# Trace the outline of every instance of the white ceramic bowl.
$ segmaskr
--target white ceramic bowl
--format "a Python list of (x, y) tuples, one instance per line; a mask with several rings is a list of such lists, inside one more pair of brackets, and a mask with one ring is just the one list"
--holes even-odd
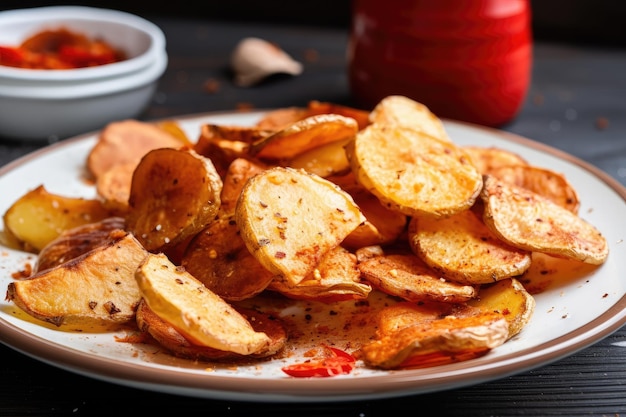
[(51, 138), (61, 138), (98, 129), (111, 121), (139, 116), (154, 94), (158, 80), (167, 67), (168, 59), (165, 47), (165, 36), (157, 26), (141, 17), (120, 11), (80, 6), (53, 6), (0, 12), (0, 45), (15, 46), (32, 34), (42, 30), (64, 27), (92, 38), (98, 37), (125, 51), (129, 59), (120, 62), (94, 67), (65, 70), (35, 70), (0, 66), (0, 137), (21, 140), (47, 140)]

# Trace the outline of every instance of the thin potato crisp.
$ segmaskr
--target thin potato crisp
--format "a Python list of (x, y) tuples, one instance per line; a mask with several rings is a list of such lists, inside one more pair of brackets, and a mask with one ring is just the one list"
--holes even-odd
[(482, 184), (482, 177), (465, 152), (453, 143), (441, 140), (415, 129), (394, 125), (372, 124), (357, 134), (355, 139), (345, 148), (353, 171), (361, 184), (380, 199), (387, 206), (410, 216), (430, 216), (437, 217), (448, 216), (466, 209), (472, 206), (480, 191)]
[(531, 265), (531, 252), (514, 247), (499, 239), (470, 209), (452, 216), (443, 219), (413, 218), (409, 226), (409, 242), (414, 252), (433, 268), (439, 271), (449, 278), (461, 283), (474, 284), (485, 284), (495, 282), (513, 276), (521, 275)]
[(503, 240), (513, 246), (523, 249), (593, 264), (602, 264), (606, 259), (609, 251), (607, 241), (596, 228), (577, 215), (546, 198), (524, 188), (507, 183), (486, 175), (481, 196), (484, 203), (484, 220), (486, 225)]

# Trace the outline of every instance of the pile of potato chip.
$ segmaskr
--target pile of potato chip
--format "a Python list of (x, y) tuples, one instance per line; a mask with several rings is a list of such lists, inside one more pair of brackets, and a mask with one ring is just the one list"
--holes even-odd
[(378, 310), (366, 341), (352, 348), (352, 353), (366, 368), (397, 369), (431, 366), (480, 357), (520, 333), (533, 314), (535, 300), (519, 279), (530, 268), (533, 252), (598, 266), (605, 261), (609, 251), (606, 240), (596, 228), (578, 216), (578, 194), (563, 175), (534, 165), (505, 149), (457, 145), (444, 129), (443, 123), (422, 104), (402, 96), (387, 96), (371, 112), (314, 100), (305, 108), (285, 108), (267, 113), (254, 126), (204, 125), (197, 141), (188, 140), (172, 121), (150, 124), (129, 120), (108, 125), (85, 161), (100, 198), (92, 200), (55, 195), (40, 187), (25, 194), (4, 213), (5, 232), (17, 247), (39, 254), (32, 276), (10, 283), (7, 298), (33, 317), (59, 326), (90, 322), (137, 323), (138, 329), (175, 355), (200, 360), (231, 360), (239, 358), (273, 358), (288, 347), (294, 331), (268, 312), (248, 307), (245, 302), (271, 292), (276, 300), (302, 300), (327, 304), (367, 300), (374, 293), (385, 293), (393, 302)]

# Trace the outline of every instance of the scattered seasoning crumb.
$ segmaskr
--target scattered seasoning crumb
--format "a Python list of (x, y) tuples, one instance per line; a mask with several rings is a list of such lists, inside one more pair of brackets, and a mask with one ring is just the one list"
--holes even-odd
[(307, 62), (317, 62), (319, 59), (319, 53), (316, 49), (308, 48), (304, 51), (304, 60)]
[(254, 108), (254, 107), (255, 106), (250, 103), (246, 102), (241, 102), (236, 105), (237, 110), (242, 111), (250, 110)]
[(15, 279), (27, 278), (31, 275), (33, 270), (32, 266), (30, 262), (26, 262), (25, 264), (24, 262), (24, 267), (22, 270), (15, 272), (11, 274), (12, 278)]
[(595, 125), (598, 130), (603, 130), (607, 129), (609, 124), (609, 120), (605, 117), (598, 117), (595, 122)]
[(203, 89), (206, 93), (213, 94), (217, 93), (220, 89), (220, 84), (218, 80), (214, 78), (210, 78), (205, 81), (203, 85)]
[(603, 294), (602, 298), (607, 298), (608, 297), (608, 293), (604, 293), (606, 294)]
[(146, 333), (142, 332), (134, 332), (136, 333), (129, 334), (123, 337), (118, 336), (114, 336), (114, 338), (116, 342), (127, 343), (147, 343), (149, 339), (148, 335)]

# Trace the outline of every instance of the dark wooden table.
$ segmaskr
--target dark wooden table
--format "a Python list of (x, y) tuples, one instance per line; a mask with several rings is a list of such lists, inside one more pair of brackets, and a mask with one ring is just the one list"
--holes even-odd
[[(404, 411), (413, 415), (468, 416), (617, 416), (626, 413), (626, 327), (605, 339), (566, 358), (540, 368), (479, 385), (447, 391), (385, 400), (304, 404), (251, 403), (191, 398), (130, 388), (78, 375), (35, 360), (0, 344), (0, 416), (116, 415), (134, 412), (237, 416), (259, 415), (282, 416), (345, 416), (366, 417)], [(146, 120), (214, 111), (233, 110), (243, 107), (268, 108), (302, 105), (313, 99), (352, 105), (346, 75), (347, 30), (311, 27), (267, 26), (259, 24), (174, 19), (154, 17), (153, 21), (162, 27), (168, 39), (169, 67), (152, 102), (142, 118)], [(602, 169), (626, 185), (626, 50), (537, 43), (535, 49), (533, 79), (526, 103), (516, 120), (501, 128), (564, 150)], [(276, 43), (305, 65), (305, 72), (299, 77), (278, 77), (254, 88), (240, 88), (233, 85), (229, 65), (230, 54), (238, 41), (247, 36), (257, 36)], [(0, 166), (46, 144), (22, 144), (0, 139)]]

